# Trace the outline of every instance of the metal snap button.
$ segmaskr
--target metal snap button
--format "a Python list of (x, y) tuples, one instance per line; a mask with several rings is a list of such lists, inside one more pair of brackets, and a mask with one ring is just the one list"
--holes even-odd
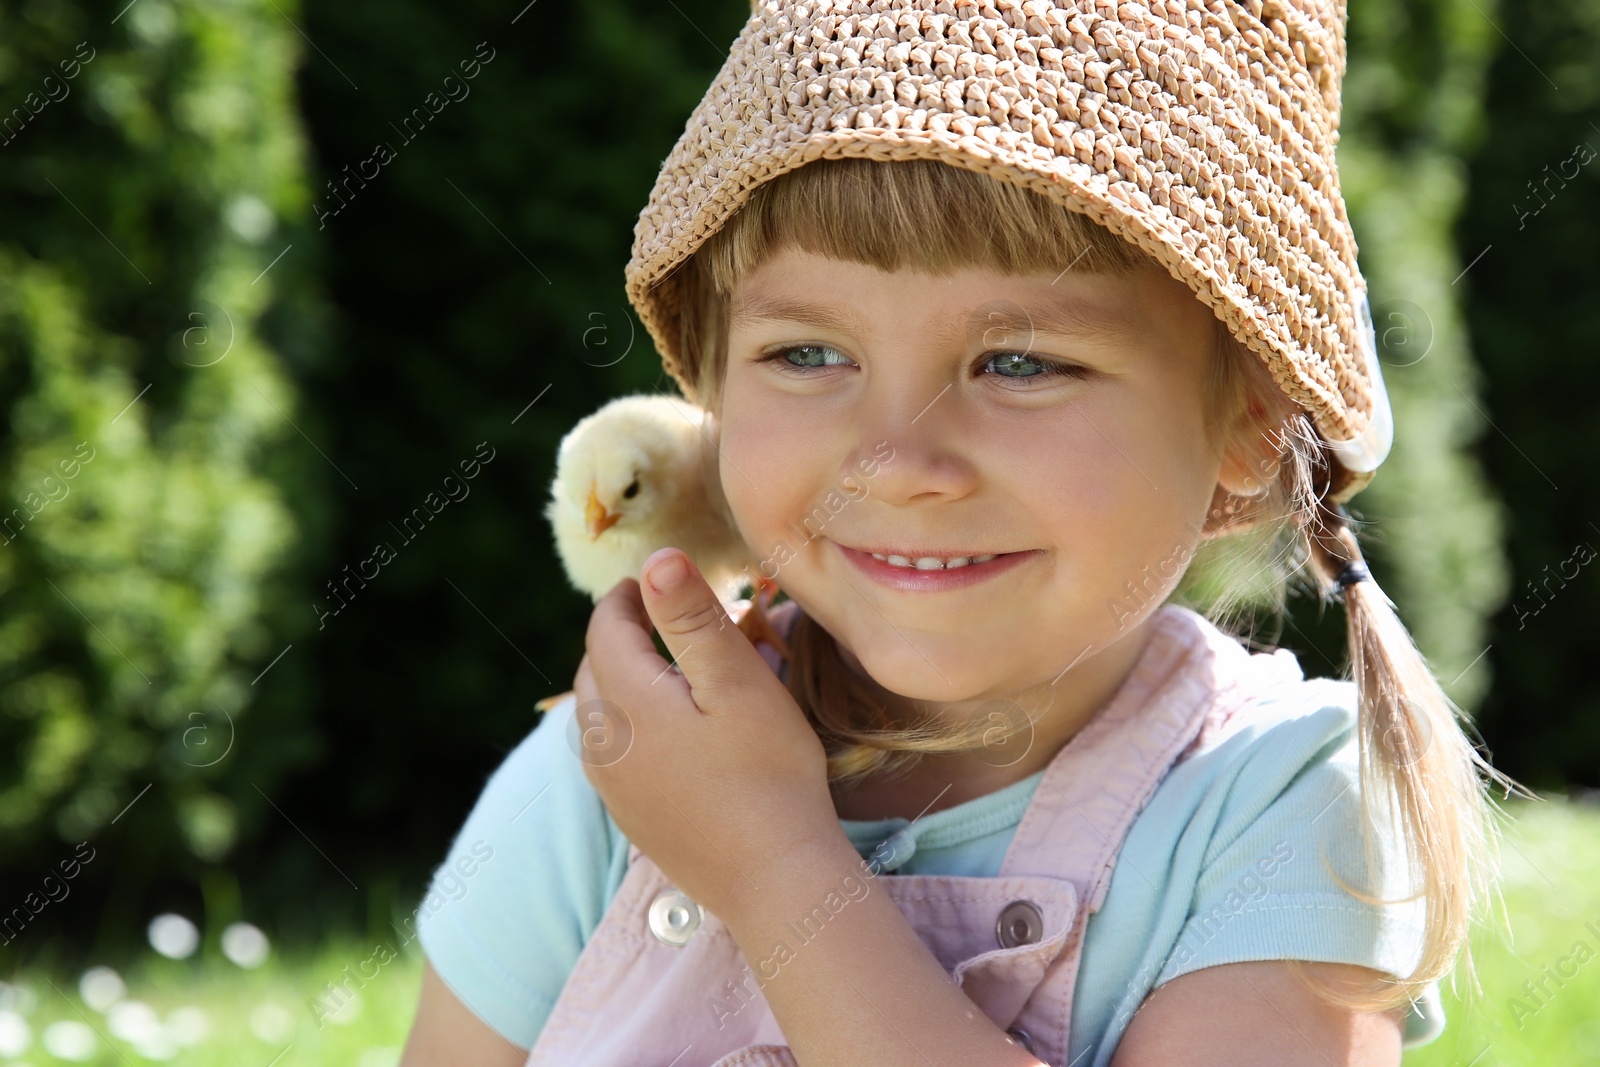
[(693, 900), (676, 888), (670, 888), (657, 895), (650, 906), (648, 920), (652, 934), (663, 943), (673, 947), (681, 947), (690, 939), (700, 924), (702, 916), (701, 909)]
[(1015, 1042), (1019, 1044), (1030, 1054), (1037, 1055), (1036, 1050), (1031, 1037), (1026, 1031), (1019, 1028), (1013, 1028), (1006, 1031), (1008, 1037), (1012, 1038)]
[(1035, 943), (1041, 939), (1043, 929), (1042, 918), (1039, 910), (1031, 901), (1019, 900), (1008, 904), (1001, 912), (996, 926), (998, 943), (1005, 949)]

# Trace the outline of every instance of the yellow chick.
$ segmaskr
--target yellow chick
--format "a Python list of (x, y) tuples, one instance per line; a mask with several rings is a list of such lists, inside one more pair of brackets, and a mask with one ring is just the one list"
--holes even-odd
[[(721, 602), (735, 600), (747, 582), (756, 584), (750, 604), (737, 625), (753, 642), (766, 641), (787, 660), (787, 647), (764, 613), (778, 586), (764, 576), (732, 518), (721, 488), (714, 418), (702, 408), (680, 399), (655, 394), (620, 397), (579, 421), (561, 442), (545, 517), (551, 524), (557, 549), (570, 583), (597, 602), (624, 577), (639, 579), (644, 561), (659, 548), (674, 546), (689, 554)], [(563, 694), (538, 702), (541, 712), (569, 694)]]

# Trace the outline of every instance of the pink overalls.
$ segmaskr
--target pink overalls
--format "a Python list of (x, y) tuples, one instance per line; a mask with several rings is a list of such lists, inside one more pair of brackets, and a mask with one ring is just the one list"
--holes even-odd
[[(1051, 760), (1020, 822), (996, 877), (885, 874), (861, 878), (870, 891), (884, 891), (963, 992), (995, 1023), (1051, 1067), (1065, 1067), (1072, 1004), (1086, 920), (1103, 900), (1124, 835), (1171, 766), (1220, 741), (1234, 712), (1273, 686), (1302, 677), (1292, 653), (1252, 654), (1192, 610), (1167, 604), (1152, 618), (1150, 643), (1113, 699)], [(723, 923), (675, 889), (648, 856), (630, 844), (628, 872), (564, 986), (525, 1063), (531, 1067), (797, 1067), (752, 971)], [(788, 600), (771, 613), (781, 632), (786, 632), (796, 606)], [(763, 644), (762, 655), (777, 670), (778, 656)]]

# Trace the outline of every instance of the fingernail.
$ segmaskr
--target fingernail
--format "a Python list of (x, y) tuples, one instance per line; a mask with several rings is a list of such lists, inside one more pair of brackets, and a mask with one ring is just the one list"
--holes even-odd
[(673, 553), (659, 561), (650, 568), (647, 577), (653, 589), (658, 593), (665, 593), (670, 591), (681, 583), (686, 578), (688, 571), (686, 559), (681, 553)]

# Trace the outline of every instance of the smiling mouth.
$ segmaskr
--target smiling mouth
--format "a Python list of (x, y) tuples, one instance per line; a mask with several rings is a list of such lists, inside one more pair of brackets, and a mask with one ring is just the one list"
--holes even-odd
[(990, 553), (954, 556), (887, 554), (876, 552), (871, 552), (872, 557), (891, 565), (910, 569), (925, 570), (956, 569), (973, 564), (983, 564), (1005, 553)]
[(916, 546), (909, 548), (904, 546), (866, 545), (847, 545), (842, 542), (835, 542), (853, 551), (871, 555), (880, 560), (895, 562), (904, 561), (915, 564), (919, 561), (952, 562), (963, 559), (980, 562), (999, 556), (1013, 554), (1013, 552), (990, 550), (948, 549), (931, 546)]
[(942, 554), (920, 551), (916, 553), (860, 549), (833, 542), (855, 567), (881, 585), (895, 589), (924, 591), (956, 588), (981, 582), (1024, 564), (1040, 554), (1039, 550), (967, 554)]

